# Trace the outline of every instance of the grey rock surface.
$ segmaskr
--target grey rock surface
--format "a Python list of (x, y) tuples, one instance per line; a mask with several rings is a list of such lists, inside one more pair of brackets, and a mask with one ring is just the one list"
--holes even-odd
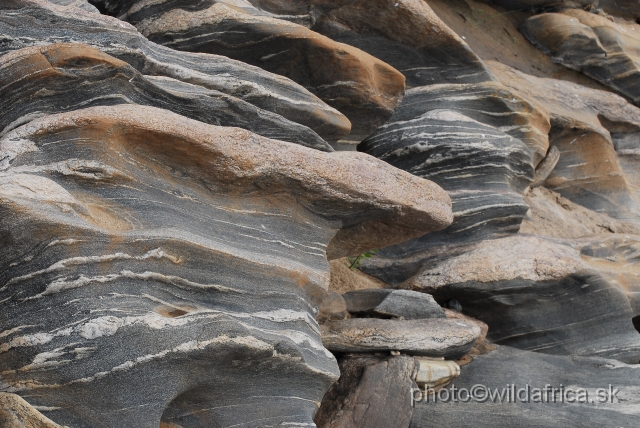
[(339, 359), (340, 379), (331, 388), (324, 397), (319, 411), (315, 418), (318, 428), (408, 428), (414, 411), (411, 401), (411, 394), (416, 385), (415, 381), (417, 366), (415, 359), (409, 356), (377, 357), (365, 354), (352, 354)]
[[(507, 238), (483, 241), (445, 254), (434, 251), (422, 260), (424, 268), (401, 286), (433, 294), (437, 301), (444, 302), (454, 298), (462, 305), (463, 313), (483, 321), (489, 325), (488, 339), (495, 343), (543, 353), (607, 357), (630, 363), (640, 362), (640, 336), (630, 321), (636, 314), (631, 308), (631, 298), (637, 308), (636, 294), (622, 284), (637, 281), (637, 276), (629, 276), (622, 283), (597, 270), (597, 260), (587, 264), (570, 242), (564, 243), (538, 237), (515, 235)], [(582, 241), (586, 253), (598, 258), (594, 250), (600, 244), (596, 242), (589, 245)], [(631, 260), (636, 249), (627, 241), (626, 254)], [(611, 257), (603, 244), (602, 258)], [(625, 246), (620, 244), (621, 258), (625, 252)]]
[(574, 70), (579, 71), (613, 89), (632, 100), (636, 105), (640, 105), (640, 56), (637, 51), (640, 36), (635, 30), (636, 23), (615, 23), (604, 17), (575, 8), (557, 13), (550, 13), (533, 16), (523, 24), (521, 31), (532, 43), (551, 56), (552, 60)]
[[(259, 136), (242, 129), (207, 125), (159, 108), (128, 104), (95, 107), (38, 118), (5, 134), (0, 141), (0, 299), (2, 303), (2, 334), (0, 348), (2, 391), (29, 397), (30, 404), (48, 408), (47, 417), (68, 426), (157, 427), (161, 421), (190, 427), (239, 424), (254, 426), (286, 423), (311, 424), (321, 397), (339, 375), (334, 358), (323, 346), (314, 316), (329, 282), (328, 247), (338, 252), (378, 243), (387, 229), (393, 242), (397, 229), (380, 227), (385, 222), (415, 225), (421, 221), (444, 228), (451, 219), (448, 196), (436, 186), (365, 155), (354, 153), (327, 153)], [(362, 174), (384, 177), (385, 186), (360, 182)], [(379, 231), (358, 244), (361, 228), (374, 227)], [(429, 206), (443, 208), (432, 217)]]
[[(42, 47), (23, 48), (0, 57), (0, 84), (3, 88), (0, 109), (7, 112), (0, 120), (0, 135), (36, 117), (99, 105), (133, 104), (146, 105), (162, 108), (202, 122), (220, 126), (234, 126), (249, 130), (266, 137), (291, 142), (324, 151), (333, 151), (331, 146), (310, 129), (274, 113), (263, 110), (238, 98), (219, 92), (166, 77), (144, 76), (128, 64), (87, 45), (77, 44), (55, 44)], [(29, 83), (25, 84), (25, 76), (29, 77)]]
[(351, 125), (347, 118), (299, 85), (288, 79), (265, 71), (256, 67), (218, 55), (178, 52), (149, 41), (132, 26), (114, 18), (87, 12), (72, 6), (60, 6), (44, 0), (5, 0), (0, 11), (0, 54), (30, 46), (39, 46), (53, 43), (73, 42), (91, 45), (112, 56), (128, 63), (143, 74), (168, 77), (227, 94), (311, 128), (327, 141), (336, 141), (350, 132)]
[(211, 53), (230, 57), (292, 79), (347, 116), (353, 125), (349, 139), (361, 140), (389, 118), (404, 93), (405, 80), (402, 74), (386, 63), (352, 46), (336, 42), (290, 19), (281, 19), (254, 6), (250, 3), (225, 0), (185, 0), (178, 2), (171, 0), (150, 1), (137, 1), (120, 2), (113, 14), (137, 27), (144, 36), (156, 43), (182, 51)]
[(365, 289), (348, 292), (344, 294), (343, 297), (346, 303), (346, 310), (353, 315), (368, 315), (386, 317), (399, 317), (407, 319), (445, 318), (445, 312), (430, 295), (409, 290), (371, 289)]
[[(476, 385), (478, 400), (470, 399), (463, 391), (461, 401), (447, 400), (417, 402), (414, 412), (411, 428), (423, 428), (447, 426), (471, 428), (518, 427), (541, 427), (548, 428), (561, 426), (582, 427), (600, 426), (605, 427), (636, 427), (640, 411), (640, 365), (627, 365), (614, 360), (591, 357), (576, 357), (548, 355), (501, 346), (492, 353), (475, 357), (471, 363), (462, 367), (460, 376), (453, 383), (458, 391), (463, 388), (468, 391)], [(519, 389), (521, 399), (508, 398), (507, 391), (513, 388), (516, 396)], [(586, 392), (587, 401), (580, 403), (577, 396), (584, 397)], [(527, 385), (529, 389), (529, 402), (525, 402)], [(489, 391), (494, 397), (502, 395), (502, 399), (488, 397)], [(533, 389), (539, 389), (540, 393), (535, 398)], [(600, 403), (598, 393), (604, 398), (605, 402)], [(542, 391), (546, 387), (548, 392), (543, 395)], [(559, 393), (562, 385), (564, 393)], [(555, 388), (553, 393), (548, 388)]]

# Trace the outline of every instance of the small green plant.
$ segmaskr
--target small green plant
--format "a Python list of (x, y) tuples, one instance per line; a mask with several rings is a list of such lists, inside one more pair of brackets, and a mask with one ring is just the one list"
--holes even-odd
[(345, 263), (346, 266), (351, 270), (352, 270), (356, 269), (360, 267), (362, 261), (366, 258), (370, 258), (375, 255), (378, 251), (377, 249), (373, 249), (364, 252), (354, 257), (348, 257), (348, 259), (350, 263), (349, 264)]

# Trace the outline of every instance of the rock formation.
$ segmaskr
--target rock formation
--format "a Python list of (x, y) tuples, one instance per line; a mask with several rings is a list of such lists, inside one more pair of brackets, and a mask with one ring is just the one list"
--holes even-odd
[(635, 1), (461, 0), (5, 0), (0, 3), (0, 426), (40, 428), (112, 428), (283, 427), (356, 428), (635, 426), (640, 415), (640, 191), (640, 8)]

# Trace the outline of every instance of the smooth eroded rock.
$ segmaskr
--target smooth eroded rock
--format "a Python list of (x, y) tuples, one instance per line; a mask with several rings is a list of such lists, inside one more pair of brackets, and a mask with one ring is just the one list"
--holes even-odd
[(315, 418), (318, 428), (384, 428), (392, 427), (408, 428), (413, 411), (411, 395), (416, 385), (414, 381), (416, 375), (417, 365), (413, 357), (405, 356), (395, 356), (383, 358), (364, 354), (355, 354), (340, 358), (339, 363), (341, 376), (337, 383), (332, 386), (323, 399), (318, 413)]
[[(0, 295), (3, 328), (0, 346), (2, 390), (28, 396), (32, 405), (53, 408), (46, 416), (68, 426), (98, 426), (157, 427), (161, 421), (189, 427), (238, 424), (255, 425), (266, 417), (275, 423), (311, 424), (321, 397), (338, 376), (335, 360), (323, 346), (314, 314), (330, 282), (326, 251), (340, 252), (385, 245), (384, 233), (394, 242), (403, 233), (417, 233), (416, 224), (446, 226), (451, 217), (448, 196), (435, 185), (359, 153), (327, 153), (259, 136), (243, 129), (207, 125), (159, 108), (135, 105), (93, 107), (36, 119), (5, 134), (0, 140)], [(377, 230), (358, 242), (360, 232), (369, 228)], [(389, 188), (363, 178), (380, 178)], [(252, 396), (247, 398), (247, 385), (252, 385)]]
[(445, 318), (445, 314), (443, 310), (430, 295), (409, 290), (371, 289), (364, 289), (349, 292), (344, 294), (343, 297), (346, 302), (346, 308), (349, 313), (356, 315), (369, 315), (387, 317), (399, 317), (407, 319)]
[(286, 78), (220, 55), (198, 54), (176, 51), (149, 41), (132, 26), (115, 18), (88, 12), (75, 7), (57, 5), (46, 0), (6, 0), (0, 10), (0, 54), (26, 47), (65, 42), (83, 43), (94, 46), (112, 56), (128, 63), (144, 75), (163, 76), (224, 93), (308, 127), (330, 142), (338, 140), (350, 132), (351, 125), (346, 117), (323, 102), (301, 86)]
[(438, 318), (415, 320), (396, 320), (369, 318), (354, 318), (327, 323), (321, 326), (323, 345), (332, 352), (365, 352), (398, 351), (414, 355), (421, 355), (435, 357), (460, 357), (469, 351), (480, 334), (480, 328), (473, 324), (468, 322)]

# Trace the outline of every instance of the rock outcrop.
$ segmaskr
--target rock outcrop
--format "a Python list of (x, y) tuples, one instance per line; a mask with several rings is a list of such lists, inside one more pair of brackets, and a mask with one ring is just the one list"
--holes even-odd
[[(360, 153), (326, 153), (266, 138), (236, 128), (214, 127), (152, 106), (118, 105), (95, 107), (42, 117), (8, 132), (0, 139), (2, 217), (0, 298), (3, 302), (2, 373), (3, 390), (31, 394), (31, 404), (55, 409), (47, 413), (54, 421), (72, 426), (92, 425), (157, 427), (161, 420), (189, 426), (207, 425), (211, 420), (250, 423), (266, 416), (280, 422), (311, 423), (316, 403), (338, 375), (334, 358), (322, 347), (314, 310), (330, 279), (325, 253), (349, 254), (400, 239), (403, 227), (417, 236), (416, 224), (422, 222), (427, 229), (445, 227), (452, 219), (447, 195), (436, 186)], [(242, 386), (255, 384), (253, 392), (265, 388), (258, 398), (247, 400)], [(384, 176), (385, 186), (361, 181), (366, 175)]]
[[(613, 89), (632, 100), (636, 105), (640, 104), (640, 56), (637, 51), (637, 47), (640, 42), (640, 34), (636, 23), (620, 23), (612, 22), (605, 17), (582, 10), (571, 9), (556, 13), (550, 13), (533, 16), (522, 25), (522, 32), (529, 40), (546, 53), (551, 56), (553, 61), (561, 64), (571, 69), (579, 71)], [(637, 10), (640, 14), (640, 5)]]
[(174, 51), (149, 41), (132, 26), (114, 18), (87, 12), (71, 6), (60, 6), (45, 0), (6, 0), (0, 9), (0, 54), (30, 46), (38, 46), (62, 42), (84, 43), (93, 46), (110, 55), (128, 63), (144, 75), (164, 76), (227, 94), (311, 128), (328, 141), (336, 141), (349, 133), (351, 125), (345, 117), (302, 87), (285, 78), (219, 55), (195, 54)]
[(640, 241), (640, 8), (635, 0), (0, 0), (0, 427), (118, 428), (279, 427), (357, 428), (635, 426), (640, 412)]
[(401, 73), (382, 61), (350, 45), (338, 43), (295, 22), (284, 20), (251, 6), (248, 1), (240, 8), (232, 1), (207, 1), (191, 0), (178, 3), (169, 0), (157, 2), (135, 1), (122, 2), (118, 8), (110, 8), (113, 14), (133, 24), (150, 40), (178, 50), (224, 55), (287, 77), (300, 84), (348, 117), (352, 125), (351, 139), (361, 140), (390, 117), (404, 90), (404, 79)]
[[(501, 346), (492, 353), (475, 357), (473, 362), (460, 368), (461, 373), (452, 386), (438, 396), (416, 400), (411, 427), (418, 428), (453, 426), (488, 428), (499, 426), (553, 427), (560, 426), (634, 426), (640, 414), (640, 366), (628, 365), (615, 360), (591, 357), (575, 357), (548, 355)], [(452, 398), (454, 389), (456, 398)]]

